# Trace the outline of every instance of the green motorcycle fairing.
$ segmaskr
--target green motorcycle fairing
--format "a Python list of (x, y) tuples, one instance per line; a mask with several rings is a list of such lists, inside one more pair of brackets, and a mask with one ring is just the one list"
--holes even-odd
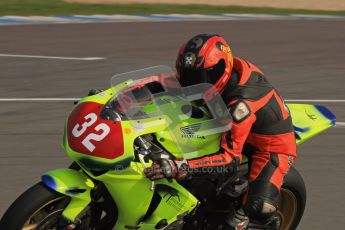
[[(124, 155), (115, 159), (106, 159), (98, 157), (87, 157), (85, 154), (74, 151), (69, 145), (67, 132), (64, 133), (63, 146), (67, 154), (78, 162), (88, 177), (95, 179), (104, 183), (117, 205), (119, 213), (118, 220), (115, 229), (126, 229), (130, 226), (140, 226), (140, 229), (152, 229), (160, 220), (165, 219), (169, 224), (175, 222), (179, 215), (189, 213), (198, 205), (198, 200), (184, 188), (175, 181), (170, 182), (163, 180), (156, 182), (156, 190), (151, 190), (152, 184), (143, 174), (143, 167), (141, 163), (133, 162), (134, 158), (134, 152), (133, 145), (136, 138), (145, 134), (165, 131), (171, 121), (168, 116), (161, 115), (158, 117), (143, 119), (136, 121), (121, 121), (124, 144)], [(73, 188), (85, 188), (84, 184), (82, 180), (78, 181), (81, 177), (85, 177), (81, 171), (75, 171), (74, 175), (70, 174), (70, 170), (66, 170), (66, 177), (71, 178), (72, 183), (63, 184), (62, 189), (50, 186), (51, 189), (71, 197), (71, 202), (64, 211), (63, 216), (73, 222), (82, 210), (91, 202), (90, 193), (91, 188), (87, 189), (83, 194), (87, 194), (87, 198), (80, 201), (79, 195), (63, 192)], [(102, 92), (100, 96), (99, 94), (81, 99), (77, 106), (83, 103), (96, 102), (104, 105), (112, 96), (113, 89)], [(100, 176), (94, 176), (88, 167), (83, 164), (85, 158), (89, 158), (93, 165), (112, 170)], [(160, 197), (161, 201), (154, 211), (149, 217), (142, 221), (143, 216), (147, 211), (153, 198), (155, 193)], [(49, 178), (55, 183), (60, 180), (56, 170), (45, 173), (44, 178)], [(167, 190), (174, 191), (174, 196), (167, 194)], [(134, 124), (140, 124), (140, 128), (132, 125)], [(78, 202), (79, 208), (74, 207)], [(46, 179), (42, 181), (47, 184)]]
[(63, 168), (50, 171), (46, 173), (42, 176), (42, 182), (49, 188), (59, 193), (63, 194), (72, 198), (67, 207), (63, 212), (63, 216), (70, 220), (75, 220), (80, 213), (88, 206), (91, 201), (91, 191), (95, 186), (94, 182), (88, 177), (84, 174), (78, 171), (71, 169), (67, 169)]
[[(185, 118), (181, 124), (176, 117), (181, 115), (181, 108), (186, 104), (182, 99), (165, 97), (160, 99), (165, 101), (169, 100), (173, 102), (173, 109), (170, 103), (160, 106), (160, 111), (156, 111), (157, 102), (153, 103), (149, 102), (142, 108), (142, 112), (153, 114), (157, 112), (157, 116), (150, 116), (135, 120), (125, 120), (119, 121), (123, 140), (123, 154), (114, 158), (99, 157), (79, 152), (72, 148), (69, 143), (67, 121), (63, 141), (63, 146), (67, 154), (80, 165), (83, 171), (75, 171), (68, 169), (63, 169), (51, 171), (44, 174), (43, 181), (51, 189), (70, 197), (71, 201), (64, 211), (63, 216), (72, 221), (78, 216), (91, 201), (90, 192), (94, 186), (92, 179), (103, 182), (117, 205), (118, 211), (118, 219), (114, 229), (118, 230), (127, 229), (143, 229), (152, 230), (160, 221), (165, 220), (167, 224), (173, 224), (180, 217), (193, 211), (198, 205), (198, 200), (175, 180), (171, 181), (164, 179), (155, 182), (155, 186), (142, 174), (145, 166), (141, 163), (134, 161), (135, 157), (134, 142), (137, 137), (147, 134), (154, 134), (160, 144), (169, 152), (177, 157), (181, 157), (181, 151), (186, 158), (194, 158), (216, 152), (219, 148), (221, 134), (204, 135), (205, 133), (198, 133), (198, 129), (202, 130), (203, 121), (209, 119), (207, 111), (203, 111), (203, 116)], [(324, 107), (320, 106), (291, 104), (287, 106), (291, 113), (295, 129), (298, 145), (304, 141), (334, 125), (335, 119), (334, 115)], [(86, 97), (79, 101), (77, 106), (92, 102), (104, 107), (109, 101), (131, 81), (127, 81), (96, 95)], [(110, 170), (98, 176), (94, 175), (91, 168)], [(156, 200), (156, 207), (152, 208), (152, 200)], [(186, 128), (197, 124), (197, 128)], [(150, 215), (146, 215), (150, 207), (151, 209)], [(246, 163), (247, 159), (242, 162)]]

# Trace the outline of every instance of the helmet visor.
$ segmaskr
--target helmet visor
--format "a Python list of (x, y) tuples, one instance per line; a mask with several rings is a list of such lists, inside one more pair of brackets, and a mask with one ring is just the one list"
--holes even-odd
[(179, 71), (179, 79), (181, 86), (185, 87), (188, 86), (204, 83), (209, 83), (214, 84), (223, 76), (225, 69), (225, 62), (222, 58), (217, 64), (211, 67), (204, 69), (184, 68), (180, 68)]

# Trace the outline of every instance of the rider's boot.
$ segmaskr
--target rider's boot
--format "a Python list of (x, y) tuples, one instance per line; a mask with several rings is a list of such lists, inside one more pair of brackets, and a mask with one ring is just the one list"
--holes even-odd
[(229, 230), (242, 230), (247, 229), (247, 228), (249, 224), (249, 218), (246, 216), (244, 211), (243, 208), (239, 208), (241, 209), (237, 210), (235, 214), (232, 219), (228, 222), (229, 228)]
[(262, 222), (252, 220), (252, 221), (246, 216), (244, 211), (242, 208), (237, 211), (236, 212), (234, 216), (230, 222), (228, 222), (229, 226), (228, 230), (278, 230), (280, 226), (280, 219), (277, 215), (273, 215), (268, 219)]
[(247, 227), (247, 230), (279, 230), (280, 226), (280, 219), (277, 215), (273, 215), (272, 217), (267, 220), (263, 222), (253, 221), (251, 221)]

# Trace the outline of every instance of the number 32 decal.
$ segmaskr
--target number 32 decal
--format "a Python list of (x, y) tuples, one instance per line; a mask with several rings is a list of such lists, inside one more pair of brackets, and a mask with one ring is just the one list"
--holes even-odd
[[(109, 134), (110, 130), (109, 126), (103, 123), (97, 125), (94, 129), (95, 131), (100, 132), (101, 130), (101, 134), (99, 134), (91, 133), (86, 136), (82, 142), (83, 145), (91, 152), (92, 152), (96, 149), (95, 145), (91, 143), (91, 140), (97, 141), (101, 141)], [(72, 135), (77, 138), (81, 136), (85, 131), (97, 121), (97, 115), (94, 113), (90, 113), (84, 117), (85, 121), (82, 125), (77, 124), (75, 125), (72, 131)]]

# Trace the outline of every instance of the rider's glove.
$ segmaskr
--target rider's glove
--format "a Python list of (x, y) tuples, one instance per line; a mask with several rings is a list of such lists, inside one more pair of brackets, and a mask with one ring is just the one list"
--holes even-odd
[(174, 160), (166, 159), (161, 159), (155, 162), (154, 162), (152, 166), (145, 169), (144, 173), (149, 179), (154, 181), (159, 179), (166, 178), (170, 180), (172, 179), (181, 180), (185, 179), (188, 175), (188, 164), (186, 160), (184, 159), (178, 159)]

